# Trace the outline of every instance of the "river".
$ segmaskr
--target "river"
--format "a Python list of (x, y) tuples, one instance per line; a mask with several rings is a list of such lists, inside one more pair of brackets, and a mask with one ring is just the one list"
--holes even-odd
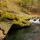
[[(35, 24), (34, 22), (33, 24), (30, 26), (30, 28), (27, 29), (27, 28), (26, 29), (21, 29), (21, 30), (13, 30), (12, 33), (10, 32), (9, 35), (6, 37), (6, 40), (40, 40), (40, 24)], [(11, 34), (10, 33), (11, 33)]]

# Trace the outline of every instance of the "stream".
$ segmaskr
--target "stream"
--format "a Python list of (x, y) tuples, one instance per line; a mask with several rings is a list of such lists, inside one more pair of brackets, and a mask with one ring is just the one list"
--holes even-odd
[[(18, 30), (17, 29), (10, 32), (8, 36), (7, 35), (6, 40), (40, 40), (40, 24), (35, 23), (31, 23), (33, 24), (29, 27), (31, 28), (26, 29), (28, 28), (24, 29)], [(11, 33), (11, 34), (10, 35), (10, 33)]]

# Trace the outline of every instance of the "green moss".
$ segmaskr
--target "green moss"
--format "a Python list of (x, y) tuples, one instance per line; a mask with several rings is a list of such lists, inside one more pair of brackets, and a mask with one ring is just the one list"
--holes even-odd
[[(16, 4), (15, 2), (17, 2), (16, 0), (15, 1), (9, 1), (9, 0), (7, 0), (0, 3), (0, 5), (2, 9), (0, 9), (0, 14), (1, 15), (0, 18), (1, 20), (0, 20), (0, 24), (1, 22), (4, 22), (5, 25), (7, 23), (7, 24), (11, 24), (12, 25), (12, 24), (18, 24), (22, 26), (29, 26), (32, 23), (28, 22), (28, 20), (27, 19), (29, 19), (33, 17), (31, 15), (26, 14), (23, 11), (21, 11), (22, 7), (18, 6), (18, 4)], [(5, 21), (4, 19), (10, 18), (9, 19), (14, 19), (12, 20), (11, 21), (9, 20), (9, 22)], [(24, 0), (21, 0), (20, 2), (25, 2), (23, 4), (25, 4), (27, 0), (24, 1)], [(15, 3), (15, 5), (12, 6), (12, 2)], [(9, 12), (14, 10), (15, 12)], [(24, 7), (23, 7), (24, 9), (22, 9), (26, 11)], [(17, 10), (17, 9), (19, 9)], [(19, 2), (19, 1), (18, 1)], [(8, 3), (7, 3), (8, 2)], [(10, 3), (11, 3), (11, 4)], [(28, 12), (27, 12), (28, 13)]]
[[(18, 16), (11, 13), (6, 12), (5, 11), (1, 17), (0, 16), (1, 19), (12, 18), (14, 20), (10, 22), (13, 24), (17, 24), (25, 26), (23, 25), (29, 25), (30, 23), (26, 21), (27, 19), (31, 18), (31, 15), (23, 16)], [(25, 22), (25, 24), (23, 23), (21, 22)], [(17, 20), (16, 21), (16, 19), (17, 19)], [(4, 22), (5, 22), (5, 21), (4, 20)]]

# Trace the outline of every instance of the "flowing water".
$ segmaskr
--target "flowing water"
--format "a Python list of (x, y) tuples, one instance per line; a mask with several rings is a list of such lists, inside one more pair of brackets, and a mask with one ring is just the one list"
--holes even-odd
[(33, 24), (29, 27), (31, 28), (26, 29), (28, 28), (25, 29), (17, 30), (12, 31), (11, 35), (10, 33), (9, 36), (5, 39), (10, 40), (40, 40), (40, 24), (31, 23)]

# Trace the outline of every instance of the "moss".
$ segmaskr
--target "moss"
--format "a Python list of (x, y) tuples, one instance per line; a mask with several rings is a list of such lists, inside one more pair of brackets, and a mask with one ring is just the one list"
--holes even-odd
[[(0, 13), (2, 16), (0, 18), (3, 19), (9, 18), (10, 20), (10, 18), (13, 19), (12, 23), (15, 24), (13, 23), (18, 24), (22, 24), (25, 25), (21, 22), (24, 21), (24, 23), (26, 18), (26, 20), (31, 18), (33, 16), (29, 15), (26, 15), (28, 16), (24, 15), (22, 16), (11, 13), (3, 11), (3, 12)], [(5, 22), (5, 21), (4, 20), (4, 22)], [(27, 23), (26, 22), (26, 24), (27, 24)]]
[[(26, 10), (24, 6), (25, 6), (27, 0), (24, 1), (24, 0), (3, 0), (3, 1), (0, 1), (0, 24), (3, 25), (3, 28), (6, 32), (10, 29), (11, 26), (14, 24), (17, 24), (21, 26), (30, 26), (31, 23), (28, 21), (28, 19), (32, 18), (32, 15), (30, 15), (32, 13), (28, 12), (28, 10)], [(20, 3), (20, 5), (18, 5)], [(21, 6), (21, 4), (23, 5)], [(25, 10), (25, 12), (23, 12)], [(8, 30), (6, 31), (6, 30)], [(23, 4), (22, 4), (23, 3)], [(23, 9), (23, 10), (22, 9)], [(29, 13), (30, 13), (30, 14)], [(12, 19), (12, 20), (11, 20)]]

